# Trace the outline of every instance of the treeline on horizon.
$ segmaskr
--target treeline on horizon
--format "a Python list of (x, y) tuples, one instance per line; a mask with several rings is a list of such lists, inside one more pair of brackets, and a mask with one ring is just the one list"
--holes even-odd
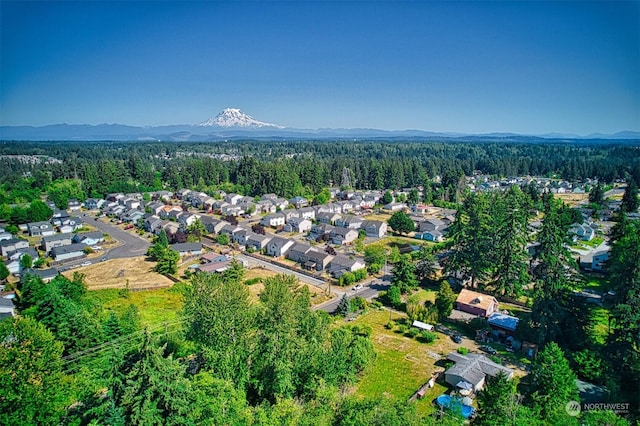
[[(369, 141), (311, 141), (303, 142), (232, 141), (199, 143), (131, 142), (0, 142), (0, 155), (44, 155), (60, 159), (63, 163), (41, 164), (28, 164), (6, 157), (0, 159), (0, 180), (10, 183), (29, 173), (44, 184), (61, 179), (81, 178), (86, 197), (101, 197), (110, 192), (152, 191), (162, 189), (177, 190), (185, 187), (203, 190), (220, 189), (251, 195), (273, 192), (288, 197), (299, 195), (313, 196), (328, 186), (340, 186), (345, 168), (350, 170), (351, 185), (356, 189), (396, 189), (419, 186), (430, 186), (434, 189), (433, 198), (456, 202), (462, 177), (472, 175), (476, 171), (499, 178), (514, 176), (545, 176), (577, 181), (595, 177), (604, 182), (631, 178), (640, 184), (640, 144), (628, 142), (577, 141), (573, 142), (459, 142)], [(436, 185), (432, 180), (439, 175), (442, 180)]]

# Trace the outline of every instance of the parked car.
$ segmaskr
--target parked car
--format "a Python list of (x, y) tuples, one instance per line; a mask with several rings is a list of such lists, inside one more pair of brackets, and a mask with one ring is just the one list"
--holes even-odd
[(492, 355), (496, 355), (497, 353), (497, 352), (493, 347), (486, 345), (482, 345), (484, 346), (480, 346), (479, 349)]
[(362, 284), (358, 284), (354, 286), (353, 289), (355, 291), (363, 288), (363, 285)]
[(451, 336), (452, 340), (456, 343), (458, 343), (458, 344), (462, 342), (462, 337), (460, 335), (456, 334), (455, 334)]
[(93, 263), (90, 261), (86, 261), (82, 263), (81, 264), (82, 268), (83, 267), (91, 265)]

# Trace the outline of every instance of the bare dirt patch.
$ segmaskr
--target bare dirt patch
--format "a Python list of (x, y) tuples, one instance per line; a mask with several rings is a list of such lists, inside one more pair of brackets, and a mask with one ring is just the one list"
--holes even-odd
[(589, 193), (582, 194), (566, 193), (564, 194), (554, 194), (554, 196), (560, 199), (569, 206), (574, 207), (588, 201)]
[(153, 271), (156, 262), (147, 261), (144, 256), (130, 258), (114, 259), (79, 268), (64, 272), (64, 275), (71, 278), (75, 271), (85, 274), (85, 282), (89, 290), (93, 290), (115, 288), (125, 288), (128, 284), (130, 289), (134, 290), (139, 289), (147, 289), (169, 287), (174, 283), (167, 278)]

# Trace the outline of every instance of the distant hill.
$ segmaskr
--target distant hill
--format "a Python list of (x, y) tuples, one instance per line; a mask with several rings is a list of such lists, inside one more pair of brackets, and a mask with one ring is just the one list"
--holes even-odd
[(212, 141), (243, 138), (266, 139), (328, 139), (343, 138), (352, 139), (375, 138), (408, 138), (463, 139), (476, 138), (505, 140), (538, 139), (587, 139), (640, 140), (640, 132), (624, 131), (609, 135), (596, 133), (585, 136), (567, 134), (551, 133), (539, 135), (521, 135), (512, 133), (464, 134), (457, 133), (433, 132), (412, 129), (392, 131), (362, 128), (346, 128), (296, 129), (259, 121), (235, 108), (226, 108), (214, 117), (195, 125), (186, 124), (150, 127), (142, 127), (114, 124), (89, 125), (85, 124), (57, 124), (38, 127), (28, 126), (0, 126), (0, 140), (65, 140), (69, 141), (76, 140), (96, 141), (105, 140), (128, 141)]

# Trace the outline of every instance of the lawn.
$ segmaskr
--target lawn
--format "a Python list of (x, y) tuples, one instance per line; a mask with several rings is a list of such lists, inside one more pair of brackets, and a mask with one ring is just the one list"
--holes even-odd
[(122, 313), (130, 304), (134, 304), (138, 309), (142, 327), (154, 328), (160, 326), (166, 322), (168, 323), (178, 320), (178, 312), (182, 308), (183, 304), (182, 296), (177, 289), (167, 288), (162, 289), (138, 291), (131, 291), (126, 294), (121, 296), (121, 291), (116, 289), (109, 289), (97, 290), (88, 292), (88, 297), (98, 302), (103, 308), (106, 313), (114, 312), (118, 314)]
[[(440, 334), (436, 343), (428, 345), (389, 330), (384, 327), (391, 319), (399, 319), (405, 316), (383, 310), (375, 310), (358, 317), (354, 322), (372, 327), (372, 339), (377, 355), (376, 360), (363, 375), (356, 387), (355, 394), (362, 397), (377, 398), (390, 395), (405, 402), (424, 384), (430, 379), (435, 368), (435, 357), (439, 357), (441, 348), (438, 343), (446, 339)], [(433, 409), (430, 402), (447, 389), (443, 386), (437, 383), (434, 388), (430, 389), (422, 400), (416, 402), (416, 409), (422, 413), (430, 413)]]
[(585, 280), (584, 284), (576, 289), (579, 290), (587, 290), (596, 291), (603, 294), (609, 291), (610, 284), (608, 279), (604, 277), (591, 274), (587, 275), (584, 275)]

